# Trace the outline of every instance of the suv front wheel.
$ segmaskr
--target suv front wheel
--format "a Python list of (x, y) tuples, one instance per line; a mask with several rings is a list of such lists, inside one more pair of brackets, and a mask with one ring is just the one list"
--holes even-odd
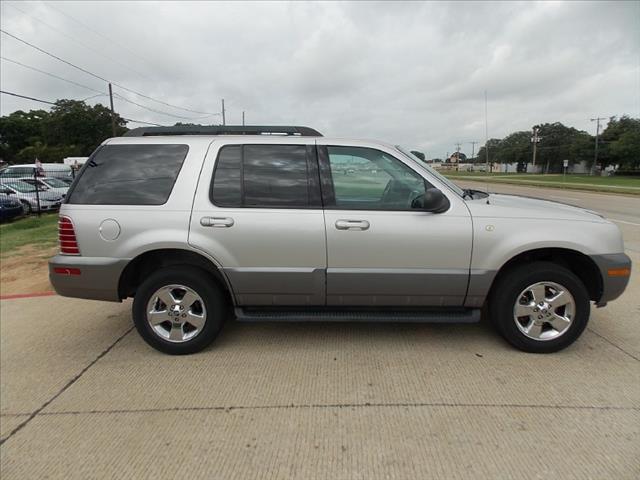
[(493, 287), (490, 300), (490, 318), (498, 330), (507, 341), (520, 350), (535, 353), (551, 353), (567, 347), (577, 339), (586, 327), (590, 312), (590, 304), (588, 292), (579, 278), (568, 269), (550, 262), (536, 262), (517, 267), (503, 274)]
[(178, 355), (198, 352), (210, 344), (218, 334), (222, 326), (226, 309), (224, 296), (213, 280), (202, 270), (191, 267), (169, 267), (155, 272), (141, 284), (136, 293), (133, 303), (133, 317), (136, 328), (144, 340), (153, 347), (165, 353)]

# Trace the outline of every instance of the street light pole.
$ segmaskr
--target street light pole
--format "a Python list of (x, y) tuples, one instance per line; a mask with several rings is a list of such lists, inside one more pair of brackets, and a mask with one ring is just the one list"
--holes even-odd
[(473, 160), (475, 153), (475, 145), (479, 142), (475, 141), (471, 141), (473, 142), (469, 142), (472, 146), (472, 152), (471, 159)]
[(536, 160), (537, 150), (537, 143), (540, 141), (540, 137), (538, 135), (540, 129), (537, 127), (532, 128), (533, 134), (533, 138), (532, 136), (531, 141), (533, 144), (533, 156), (532, 163), (534, 171), (533, 173), (535, 173)]
[(597, 127), (596, 131), (595, 144), (594, 163), (591, 169), (591, 172), (593, 175), (593, 171), (598, 163), (598, 156), (599, 136), (600, 122), (601, 120), (605, 120), (605, 118), (601, 117), (596, 117), (598, 118), (594, 118), (590, 119), (591, 122), (596, 121)]

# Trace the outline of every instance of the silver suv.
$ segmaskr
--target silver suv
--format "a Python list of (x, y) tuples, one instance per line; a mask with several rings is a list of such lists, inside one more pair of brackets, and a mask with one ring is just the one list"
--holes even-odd
[(463, 190), (401, 148), (377, 142), (328, 138), (307, 127), (169, 127), (135, 129), (125, 137), (106, 140), (91, 156), (68, 193), (60, 213), (60, 253), (50, 261), (50, 279), (59, 295), (111, 301), (133, 297), (133, 319), (139, 333), (154, 348), (172, 354), (194, 353), (212, 342), (231, 311), (238, 320), (258, 321), (477, 322), (483, 308), (500, 333), (515, 347), (530, 352), (553, 352), (568, 346), (582, 333), (588, 321), (591, 300), (601, 307), (621, 294), (627, 285), (631, 266), (618, 227), (593, 211), (536, 199)]

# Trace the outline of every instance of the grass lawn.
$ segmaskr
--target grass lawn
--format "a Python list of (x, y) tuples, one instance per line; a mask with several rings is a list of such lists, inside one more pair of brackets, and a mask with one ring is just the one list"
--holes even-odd
[(0, 254), (4, 257), (16, 249), (23, 246), (30, 245), (46, 247), (56, 246), (58, 233), (57, 226), (58, 214), (44, 214), (40, 217), (28, 217), (0, 225)]
[(640, 177), (572, 175), (552, 174), (522, 174), (470, 172), (462, 172), (444, 171), (443, 174), (452, 179), (486, 181), (494, 183), (502, 183), (552, 187), (557, 188), (578, 189), (594, 191), (600, 191), (640, 195)]

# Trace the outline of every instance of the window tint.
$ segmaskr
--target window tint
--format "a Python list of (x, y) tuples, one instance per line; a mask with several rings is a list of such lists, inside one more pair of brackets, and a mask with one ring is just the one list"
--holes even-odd
[(335, 200), (335, 207), (347, 209), (402, 210), (409, 210), (414, 199), (425, 192), (427, 184), (421, 176), (395, 158), (378, 150), (358, 147), (327, 147)]
[(216, 165), (212, 184), (211, 199), (217, 206), (242, 207), (265, 207), (306, 208), (320, 205), (319, 182), (313, 151), (314, 147), (302, 145), (234, 145), (223, 147), (220, 151)]
[(309, 199), (306, 149), (305, 145), (245, 145), (244, 150), (244, 205), (249, 206), (309, 206)]
[(241, 197), (241, 177), (242, 145), (224, 146), (220, 151), (216, 164), (215, 173), (212, 189), (212, 199), (214, 204), (222, 206), (241, 206), (242, 202)]
[(188, 151), (188, 145), (107, 145), (100, 148), (84, 167), (69, 198), (68, 203), (75, 204), (140, 205), (160, 205), (167, 201), (182, 165)]
[(7, 169), (8, 174), (17, 176), (20, 175), (33, 175), (34, 171), (34, 167), (16, 167)]

